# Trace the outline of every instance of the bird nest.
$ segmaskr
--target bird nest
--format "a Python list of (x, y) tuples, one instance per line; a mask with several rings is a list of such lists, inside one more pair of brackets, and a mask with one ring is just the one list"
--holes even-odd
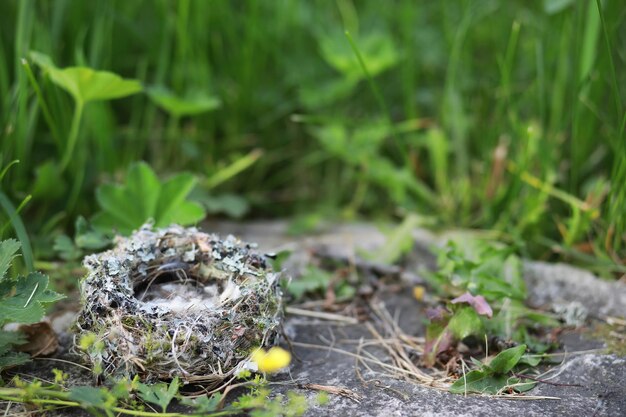
[(282, 320), (282, 295), (279, 285), (280, 272), (272, 272), (265, 256), (254, 252), (253, 246), (230, 236), (223, 240), (215, 235), (177, 226), (154, 230), (148, 224), (127, 238), (119, 238), (114, 249), (86, 257), (83, 263), (89, 272), (80, 285), (83, 308), (77, 322), (77, 333), (90, 336), (96, 341), (79, 349), (98, 375), (138, 376), (148, 381), (179, 377), (188, 382), (219, 383), (246, 363), (251, 354), (257, 347), (276, 344)]

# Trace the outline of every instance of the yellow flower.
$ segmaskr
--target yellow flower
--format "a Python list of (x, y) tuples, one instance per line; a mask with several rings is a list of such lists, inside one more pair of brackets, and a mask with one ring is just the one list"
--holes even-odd
[(253, 352), (250, 359), (257, 364), (259, 371), (269, 373), (275, 372), (289, 365), (291, 358), (291, 354), (283, 348), (277, 347), (273, 347), (267, 351), (260, 348)]
[(413, 295), (416, 300), (421, 301), (423, 300), (425, 293), (425, 287), (421, 286), (418, 285), (413, 288)]

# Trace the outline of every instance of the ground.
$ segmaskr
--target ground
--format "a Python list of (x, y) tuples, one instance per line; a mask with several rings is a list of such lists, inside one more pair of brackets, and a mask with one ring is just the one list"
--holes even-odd
[[(626, 359), (603, 351), (603, 341), (594, 339), (588, 331), (571, 329), (559, 335), (562, 345), (562, 363), (545, 377), (552, 384), (540, 384), (528, 394), (546, 399), (506, 400), (487, 397), (455, 395), (408, 381), (392, 377), (378, 368), (366, 369), (361, 363), (358, 367), (354, 355), (359, 344), (374, 338), (366, 323), (353, 324), (348, 320), (328, 320), (288, 313), (284, 330), (291, 341), (295, 360), (288, 372), (272, 377), (275, 392), (295, 390), (313, 397), (317, 392), (306, 384), (317, 384), (344, 390), (344, 395), (331, 395), (329, 405), (310, 407), (307, 416), (347, 415), (356, 416), (474, 416), (524, 415), (529, 416), (561, 415), (616, 416), (626, 415)], [(626, 284), (602, 281), (587, 272), (568, 266), (526, 261), (524, 268), (532, 304), (546, 306), (577, 302), (588, 310), (592, 319), (626, 316)], [(287, 236), (284, 222), (241, 225), (224, 223), (205, 225), (205, 229), (223, 234), (231, 233), (259, 244), (259, 250), (268, 251), (290, 248), (295, 254), (287, 266), (294, 274), (314, 251), (327, 250), (338, 256), (354, 257), (356, 247), (372, 249), (384, 243), (384, 237), (375, 227), (368, 225), (335, 226), (323, 233), (301, 237)], [(369, 302), (396, 318), (403, 331), (409, 335), (423, 335), (423, 320), (428, 302), (417, 302), (408, 291), (392, 286), (372, 297)], [(93, 382), (87, 370), (57, 360), (75, 360), (68, 351), (72, 335), (65, 333), (61, 338), (61, 350), (51, 359), (40, 358), (20, 371), (48, 379), (54, 367), (66, 369), (75, 384)], [(420, 281), (420, 274), (410, 273), (418, 265), (432, 267), (434, 260), (428, 249), (428, 245), (440, 243), (441, 238), (422, 231), (415, 231), (417, 246), (409, 256), (406, 270), (398, 276), (409, 285)], [(386, 353), (378, 346), (367, 349), (378, 358), (385, 358)], [(64, 319), (57, 319), (55, 326), (63, 327), (70, 315), (66, 313)], [(79, 410), (72, 415), (85, 415)], [(61, 410), (60, 415), (71, 415)]]

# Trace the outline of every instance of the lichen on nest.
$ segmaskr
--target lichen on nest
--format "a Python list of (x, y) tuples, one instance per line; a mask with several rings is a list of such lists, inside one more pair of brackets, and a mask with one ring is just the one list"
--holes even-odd
[(80, 285), (83, 308), (76, 323), (77, 345), (81, 334), (95, 335), (98, 342), (78, 350), (92, 366), (96, 374), (123, 376), (138, 376), (148, 381), (178, 377), (187, 382), (219, 383), (243, 365), (257, 347), (276, 344), (282, 322), (282, 294), (279, 286), (280, 272), (273, 272), (265, 256), (254, 252), (253, 246), (230, 236), (225, 239), (190, 228), (175, 226), (155, 230), (147, 224), (128, 238), (117, 238), (115, 249), (86, 257), (83, 263), (89, 272)]

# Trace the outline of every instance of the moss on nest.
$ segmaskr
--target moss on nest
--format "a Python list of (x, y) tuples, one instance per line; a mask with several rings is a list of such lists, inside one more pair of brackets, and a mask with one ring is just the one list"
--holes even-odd
[(84, 258), (84, 264), (89, 272), (80, 285), (83, 307), (76, 325), (78, 334), (90, 334), (95, 343), (77, 343), (80, 351), (96, 372), (106, 375), (138, 376), (149, 381), (179, 377), (188, 382), (221, 382), (246, 361), (256, 347), (276, 344), (282, 319), (282, 295), (279, 287), (280, 273), (272, 271), (264, 256), (254, 252), (252, 245), (229, 236), (225, 239), (190, 228), (176, 226), (153, 230), (148, 224), (127, 238), (119, 238), (114, 249)]

